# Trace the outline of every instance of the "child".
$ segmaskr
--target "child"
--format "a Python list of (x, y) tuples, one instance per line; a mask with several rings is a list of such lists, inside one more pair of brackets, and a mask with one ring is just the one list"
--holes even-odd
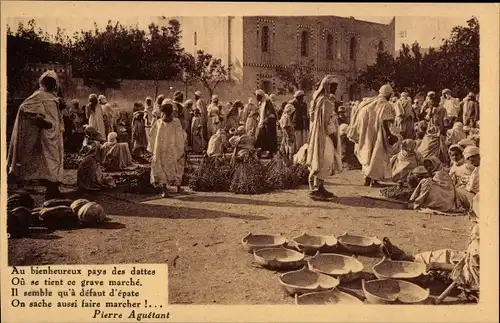
[(203, 120), (201, 115), (201, 111), (199, 109), (195, 109), (191, 124), (191, 142), (192, 152), (196, 154), (200, 154), (203, 152), (205, 145), (205, 141), (203, 135)]
[(177, 193), (182, 193), (181, 184), (184, 173), (185, 161), (185, 155), (187, 135), (182, 126), (180, 120), (173, 116), (174, 104), (172, 100), (164, 100), (160, 108), (161, 118), (154, 123), (150, 133), (148, 150), (153, 154), (151, 166), (151, 183), (155, 186), (161, 185), (163, 192), (162, 197), (169, 198), (168, 185), (177, 186)]
[(295, 111), (295, 107), (290, 103), (285, 106), (282, 115), (279, 122), (280, 127), (282, 131), (282, 138), (281, 149), (290, 160), (293, 160), (295, 143), (295, 132), (294, 125), (292, 120), (292, 116)]
[(451, 167), (449, 173), (453, 180), (454, 184), (456, 188), (465, 188), (471, 174), (475, 167), (465, 161), (463, 154), (463, 149), (458, 145), (452, 145), (449, 149), (449, 154), (451, 162)]

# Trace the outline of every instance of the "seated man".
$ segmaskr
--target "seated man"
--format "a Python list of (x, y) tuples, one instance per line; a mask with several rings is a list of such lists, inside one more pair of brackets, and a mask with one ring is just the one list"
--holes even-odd
[(115, 131), (108, 134), (108, 141), (102, 145), (102, 164), (107, 171), (111, 171), (128, 170), (137, 168), (137, 165), (133, 162), (131, 153), (129, 148), (128, 143), (119, 143), (117, 140), (118, 135)]
[(467, 204), (471, 203), (475, 195), (479, 193), (479, 173), (480, 159), (479, 148), (474, 146), (467, 146), (464, 150), (464, 157), (468, 163), (474, 167), (474, 169), (471, 174), (465, 186), (465, 188), (457, 190), (458, 196), (462, 201), (462, 203)]

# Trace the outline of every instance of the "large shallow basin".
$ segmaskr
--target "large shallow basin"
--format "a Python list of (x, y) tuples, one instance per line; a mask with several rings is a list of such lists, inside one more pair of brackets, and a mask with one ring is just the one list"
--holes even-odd
[(242, 238), (241, 242), (243, 246), (248, 252), (252, 253), (254, 249), (270, 248), (284, 246), (286, 245), (288, 241), (286, 237), (279, 235), (259, 234), (255, 234), (249, 233), (248, 235)]
[(262, 266), (266, 268), (276, 269), (281, 270), (285, 269), (292, 270), (300, 268), (304, 266), (305, 262), (304, 258), (304, 254), (293, 250), (282, 247), (278, 248), (267, 248), (256, 250), (254, 250), (254, 260)]
[(345, 233), (337, 238), (340, 244), (348, 251), (357, 254), (370, 254), (375, 253), (380, 251), (380, 247), (382, 243), (377, 237), (369, 237)]
[(286, 273), (280, 275), (279, 280), (282, 287), (289, 295), (302, 294), (310, 292), (315, 292), (333, 289), (337, 287), (340, 283), (338, 279), (327, 275), (309, 270), (306, 266), (299, 270)]
[(362, 281), (362, 287), (367, 301), (372, 304), (422, 304), (429, 298), (429, 290), (407, 281), (402, 280), (382, 279), (383, 280)]
[(373, 272), (375, 276), (379, 279), (396, 279), (405, 280), (413, 282), (417, 282), (427, 275), (426, 265), (422, 263), (403, 261), (393, 261), (389, 259), (384, 257), (380, 262), (373, 266)]
[(344, 292), (335, 289), (326, 291), (307, 293), (302, 295), (295, 295), (295, 301), (296, 305), (360, 305), (364, 303), (357, 298)]
[(298, 250), (307, 254), (312, 255), (316, 254), (318, 251), (326, 253), (329, 252), (333, 252), (337, 249), (338, 245), (338, 241), (333, 235), (329, 236), (319, 235), (310, 235), (304, 232), (303, 234), (292, 239), (295, 245)]
[(363, 271), (364, 267), (362, 263), (353, 257), (336, 254), (317, 254), (308, 260), (308, 266), (310, 270), (333, 276), (338, 279), (342, 283), (350, 282), (359, 278), (362, 271)]

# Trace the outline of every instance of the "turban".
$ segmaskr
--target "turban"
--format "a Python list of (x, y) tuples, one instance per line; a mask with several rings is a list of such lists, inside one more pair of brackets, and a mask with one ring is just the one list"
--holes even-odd
[(471, 97), (475, 97), (475, 94), (472, 92), (471, 91), (468, 95), (468, 97), (473, 98)]
[(387, 84), (385, 85), (383, 85), (379, 90), (379, 95), (386, 96), (392, 95), (393, 94), (393, 90), (391, 86)]
[(339, 128), (339, 135), (341, 136), (345, 134), (346, 134), (348, 127), (348, 125), (344, 123), (340, 125)]
[(59, 87), (59, 79), (55, 71), (51, 70), (47, 70), (40, 76), (39, 80), (39, 84), (41, 88), (44, 88), (43, 84), (42, 86), (42, 81), (46, 78), (51, 78), (55, 80), (57, 88)]
[(295, 92), (294, 97), (296, 98), (301, 96), (305, 96), (305, 95), (304, 91), (300, 90), (299, 90)]
[(270, 100), (275, 101), (277, 98), (275, 94), (271, 94), (269, 97)]
[(98, 100), (98, 98), (96, 94), (90, 94), (88, 100), (90, 101), (94, 100)]
[(169, 99), (170, 98), (166, 98), (162, 101), (161, 106), (162, 106), (170, 104), (170, 105), (174, 106), (174, 104), (173, 100)]
[(469, 159), (467, 158), (477, 155), (479, 155), (479, 148), (475, 146), (468, 146), (464, 149), (463, 154), (465, 159)]
[(189, 99), (185, 101), (184, 104), (185, 106), (194, 104), (193, 100), (191, 99)]
[(429, 91), (427, 94), (427, 96), (434, 95), (435, 95), (435, 92), (433, 91)]
[(240, 126), (237, 128), (237, 132), (241, 134), (245, 133), (245, 128), (244, 126)]
[(147, 96), (145, 101), (148, 102), (146, 101), (151, 101), (152, 103), (152, 99), (149, 95), (148, 98)]
[(406, 92), (402, 92), (401, 95), (401, 97), (408, 97), (409, 94)]
[(235, 107), (243, 107), (243, 103), (239, 100), (236, 100), (233, 105)]
[(463, 139), (459, 141), (458, 144), (459, 145), (462, 147), (473, 146), (474, 144), (471, 140), (467, 139)]
[(335, 76), (331, 75), (326, 75), (322, 80), (319, 85), (317, 90), (315, 91), (313, 95), (312, 102), (316, 101), (316, 100), (321, 93), (327, 88), (327, 85), (334, 84), (339, 84), (339, 82), (337, 78)]
[(449, 89), (444, 89), (442, 92), (442, 94), (450, 93), (451, 95), (451, 90)]
[(460, 145), (456, 144), (455, 145), (451, 145), (448, 150), (450, 152), (454, 150), (455, 149), (456, 149), (463, 153), (463, 149)]
[(259, 95), (263, 97), (267, 96), (266, 95), (266, 94), (263, 90), (259, 89), (255, 91), (255, 94), (256, 96)]
[(103, 95), (99, 95), (98, 100), (99, 102), (105, 104), (107, 101), (105, 96)]
[(212, 98), (210, 99), (214, 100), (218, 100), (219, 99), (218, 95), (212, 95)]
[(202, 96), (202, 92), (201, 91), (197, 91), (193, 94), (195, 94), (195, 96), (201, 97)]

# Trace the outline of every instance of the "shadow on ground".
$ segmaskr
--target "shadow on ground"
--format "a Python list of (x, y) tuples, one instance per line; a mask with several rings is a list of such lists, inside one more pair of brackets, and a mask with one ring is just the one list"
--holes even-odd
[(208, 196), (191, 195), (187, 196), (182, 196), (175, 198), (182, 201), (193, 202), (207, 202), (211, 203), (232, 204), (240, 205), (242, 204), (246, 204), (254, 206), (282, 207), (307, 208), (313, 208), (329, 210), (338, 208), (334, 206), (314, 205), (316, 204), (307, 205), (290, 202), (264, 201), (266, 200), (249, 199), (240, 197), (226, 196)]
[(157, 218), (180, 219), (205, 219), (226, 218), (230, 218), (257, 221), (269, 219), (267, 217), (251, 215), (243, 215), (219, 211), (195, 208), (172, 206), (148, 204), (128, 202), (129, 203), (122, 203), (106, 196), (100, 196), (97, 200), (104, 208), (109, 215), (140, 217)]
[(386, 209), (407, 209), (401, 204), (395, 203), (387, 201), (371, 199), (365, 197), (359, 196), (343, 196), (336, 199), (336, 203), (348, 206), (355, 207), (375, 208)]

